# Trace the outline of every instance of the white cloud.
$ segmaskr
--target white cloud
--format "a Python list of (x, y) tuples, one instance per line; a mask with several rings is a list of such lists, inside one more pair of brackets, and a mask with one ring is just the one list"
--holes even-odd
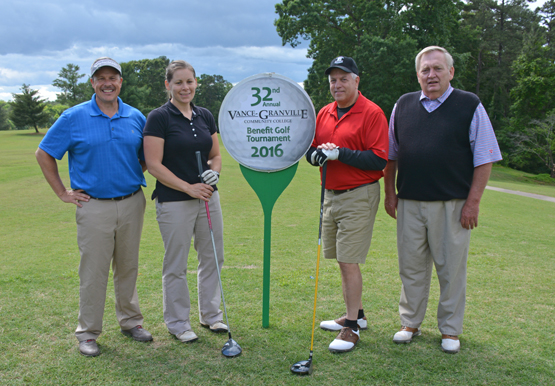
[(195, 68), (198, 74), (222, 75), (228, 81), (236, 83), (249, 76), (264, 72), (275, 72), (291, 78), (297, 83), (306, 80), (306, 72), (313, 60), (306, 58), (307, 50), (298, 48), (269, 46), (260, 47), (252, 46), (230, 47), (217, 46), (203, 47), (191, 47), (176, 43), (150, 44), (142, 46), (127, 46), (109, 45), (94, 47), (86, 47), (78, 42), (66, 50), (55, 52), (44, 52), (40, 55), (9, 54), (0, 56), (0, 87), (5, 90), (0, 99), (11, 100), (11, 93), (17, 93), (23, 83), (30, 84), (33, 89), (45, 88), (40, 93), (50, 100), (56, 100), (55, 93), (60, 91), (51, 85), (52, 81), (58, 77), (58, 72), (69, 63), (78, 64), (81, 74), (89, 75), (90, 66), (95, 59), (101, 56), (110, 56), (120, 62), (126, 62), (132, 60), (151, 59), (161, 56), (165, 56), (172, 60), (181, 59), (189, 61)]
[(54, 87), (50, 85), (41, 85), (37, 86), (34, 86), (33, 89), (38, 89), (38, 93), (41, 98), (52, 101), (55, 101), (59, 92), (60, 91), (54, 91), (50, 89), (54, 88)]
[[(30, 85), (31, 89), (38, 90), (39, 97), (45, 100), (50, 101), (55, 101), (59, 92), (56, 88), (50, 85)], [(12, 94), (17, 94), (21, 93), (21, 85), (16, 87), (0, 87), (0, 100), (8, 101), (13, 99)]]
[(272, 46), (262, 47), (249, 46), (243, 47), (226, 48), (226, 50), (238, 56), (242, 56), (247, 58), (260, 59), (265, 61), (269, 60), (277, 62), (290, 62), (307, 63), (310, 61), (306, 57), (307, 53), (307, 49), (292, 49), (288, 47), (282, 47)]
[[(82, 74), (88, 75), (92, 61), (101, 56), (110, 56), (120, 62), (154, 58), (165, 56), (170, 59), (185, 59), (193, 65), (199, 74), (221, 75), (230, 82), (236, 83), (249, 76), (264, 72), (276, 72), (299, 82), (305, 81), (312, 60), (306, 58), (305, 46), (294, 48), (281, 46), (281, 40), (273, 23), (277, 16), (275, 12), (276, 0), (187, 0), (166, 0), (162, 11), (159, 3), (148, 0), (136, 0), (132, 2), (115, 2), (111, 0), (82, 0), (78, 2), (71, 0), (13, 1), (3, 0), (0, 33), (3, 39), (0, 49), (0, 99), (8, 100), (25, 83), (36, 89), (48, 85), (57, 77), (60, 70), (69, 63), (78, 65)], [(57, 88), (46, 86), (45, 93), (50, 99)]]
[(23, 76), (22, 72), (7, 68), (0, 68), (0, 82), (4, 80), (4, 79), (8, 80), (15, 79), (19, 79)]

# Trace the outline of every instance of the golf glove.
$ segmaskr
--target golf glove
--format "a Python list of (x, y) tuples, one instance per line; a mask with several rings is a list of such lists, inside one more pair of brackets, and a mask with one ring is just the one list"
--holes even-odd
[(218, 183), (219, 179), (219, 173), (211, 169), (207, 169), (201, 176), (205, 184), (211, 185), (215, 185)]
[(323, 153), (327, 156), (327, 159), (331, 161), (336, 160), (338, 160), (339, 152), (339, 148), (335, 148), (331, 150), (329, 150), (323, 149)]
[(328, 157), (327, 156), (323, 151), (322, 149), (318, 149), (312, 153), (311, 157), (311, 161), (313, 165), (316, 165), (323, 166), (325, 162), (326, 162)]

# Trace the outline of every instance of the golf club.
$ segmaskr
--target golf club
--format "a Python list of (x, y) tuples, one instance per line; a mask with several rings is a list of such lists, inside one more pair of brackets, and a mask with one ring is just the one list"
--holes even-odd
[[(229, 339), (224, 345), (221, 351), (223, 355), (230, 358), (239, 356), (242, 352), (242, 348), (240, 346), (232, 337), (227, 314), (226, 306), (222, 284), (216, 249), (213, 232), (208, 202), (205, 201), (205, 205), (208, 221), (215, 259), (219, 282), (219, 283), (226, 321), (228, 332)], [(203, 183), (201, 175), (202, 175), (203, 171), (200, 151), (196, 151), (196, 155), (199, 172), (199, 177)]]
[(303, 375), (312, 374), (313, 368), (312, 369), (313, 348), (315, 324), (315, 320), (317, 297), (320, 259), (323, 213), (325, 189), (327, 162), (325, 162), (322, 171), (322, 179), (321, 196), (320, 207), (319, 230), (317, 254), (316, 272), (315, 279), (315, 286), (314, 303), (312, 325), (312, 331), (309, 360), (300, 361), (292, 365), (290, 369), (294, 374)]

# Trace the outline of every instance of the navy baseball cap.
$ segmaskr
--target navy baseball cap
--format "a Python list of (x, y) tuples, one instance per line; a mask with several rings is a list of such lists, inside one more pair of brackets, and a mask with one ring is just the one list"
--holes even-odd
[(122, 70), (120, 65), (114, 60), (108, 57), (101, 57), (103, 58), (96, 59), (94, 63), (92, 64), (91, 69), (91, 77), (93, 76), (96, 71), (102, 67), (111, 67), (115, 69), (119, 72), (120, 76), (122, 75)]
[(353, 73), (358, 76), (359, 75), (358, 68), (354, 60), (350, 57), (343, 56), (339, 56), (332, 60), (329, 68), (325, 72), (326, 75), (329, 75), (333, 68), (337, 68), (342, 70), (346, 72)]

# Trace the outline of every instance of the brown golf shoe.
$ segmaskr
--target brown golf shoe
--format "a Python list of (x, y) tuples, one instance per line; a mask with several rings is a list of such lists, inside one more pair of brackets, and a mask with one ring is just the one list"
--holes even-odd
[(356, 332), (349, 327), (343, 327), (337, 337), (330, 343), (329, 347), (329, 351), (333, 353), (339, 353), (351, 351), (355, 347), (358, 342), (360, 338), (360, 334), (358, 330)]

